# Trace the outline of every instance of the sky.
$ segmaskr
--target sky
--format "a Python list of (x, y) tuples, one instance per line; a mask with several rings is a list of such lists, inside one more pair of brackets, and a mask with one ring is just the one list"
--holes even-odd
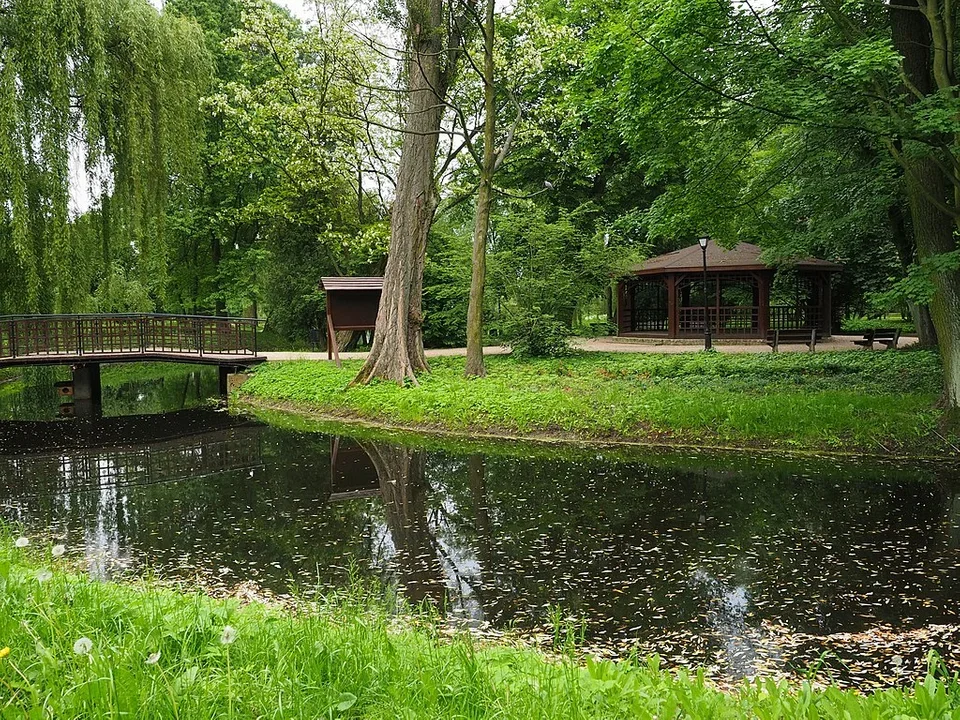
[[(286, 7), (296, 16), (302, 19), (309, 19), (315, 16), (312, 0), (274, 0), (278, 4)], [(163, 0), (149, 0), (152, 4), (158, 8), (162, 8), (163, 4)]]

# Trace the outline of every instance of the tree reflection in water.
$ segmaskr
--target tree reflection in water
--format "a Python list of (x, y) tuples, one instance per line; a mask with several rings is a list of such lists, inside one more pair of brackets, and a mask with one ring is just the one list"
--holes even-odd
[(429, 599), (442, 607), (446, 597), (446, 585), (443, 578), (443, 569), (438, 559), (439, 547), (428, 514), (428, 491), (425, 475), (425, 451), (370, 441), (361, 441), (360, 445), (370, 458), (378, 477), (380, 492), (384, 505), (385, 522), (390, 532), (394, 553), (393, 563), (398, 571), (397, 584), (407, 598), (416, 603)]

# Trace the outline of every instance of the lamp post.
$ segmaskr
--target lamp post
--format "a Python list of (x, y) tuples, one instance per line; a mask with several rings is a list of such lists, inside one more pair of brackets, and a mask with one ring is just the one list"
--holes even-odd
[(707, 261), (706, 254), (709, 238), (702, 237), (698, 239), (702, 251), (703, 259), (703, 283), (704, 305), (704, 349), (708, 350), (712, 349), (712, 342), (710, 324), (709, 309), (707, 297)]

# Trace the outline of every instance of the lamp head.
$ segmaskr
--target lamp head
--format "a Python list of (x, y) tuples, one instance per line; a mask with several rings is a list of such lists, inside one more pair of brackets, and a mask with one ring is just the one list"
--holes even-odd
[(701, 248), (705, 250), (709, 242), (709, 238), (704, 236), (704, 237), (699, 237), (698, 242)]

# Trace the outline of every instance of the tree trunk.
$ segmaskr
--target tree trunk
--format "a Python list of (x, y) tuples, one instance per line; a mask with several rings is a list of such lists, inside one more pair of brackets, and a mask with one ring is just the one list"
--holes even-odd
[[(924, 157), (903, 153), (901, 159), (904, 169), (918, 258), (920, 260), (956, 250), (954, 233), (959, 215), (949, 212), (952, 200), (951, 184), (938, 164), (931, 148)], [(943, 271), (935, 274), (932, 278), (936, 291), (930, 305), (931, 315), (939, 343), (944, 368), (945, 390), (944, 398), (949, 417), (955, 422), (960, 408), (960, 271)], [(901, 56), (904, 75), (916, 91), (925, 96), (935, 93), (938, 85), (950, 80), (934, 76), (937, 56), (946, 49), (933, 47), (930, 19), (916, 10), (891, 8), (890, 13), (893, 42)], [(916, 0), (902, 0), (902, 5), (917, 5)], [(917, 99), (908, 92), (908, 102), (913, 103)]]
[[(908, 228), (903, 211), (899, 203), (893, 203), (888, 208), (888, 219), (892, 237), (904, 273), (908, 272), (916, 257), (916, 244), (912, 234)], [(937, 336), (928, 305), (923, 305), (909, 300), (907, 305), (918, 336), (919, 344), (926, 347), (937, 347)]]
[(472, 271), (467, 320), (467, 350), (465, 375), (481, 377), (485, 375), (483, 352), (483, 306), (486, 264), (486, 249), (491, 213), (493, 177), (496, 171), (495, 133), (496, 129), (496, 105), (494, 67), (494, 0), (486, 0), (483, 31), (484, 47), (483, 83), (484, 97), (484, 117), (483, 152), (480, 170), (480, 181), (475, 208), (472, 255)]
[(490, 178), (483, 178), (479, 187), (475, 211), (475, 219), (473, 236), (471, 285), (467, 317), (467, 351), (465, 373), (467, 377), (481, 377), (485, 375), (485, 369), (483, 353), (483, 305), (486, 265), (486, 244), (491, 212), (492, 191)]
[(434, 174), (445, 89), (441, 64), (445, 27), (442, 0), (407, 0), (410, 45), (408, 65), (409, 85), (404, 135), (391, 223), (391, 238), (373, 344), (369, 356), (353, 384), (366, 383), (374, 377), (401, 383), (407, 380), (416, 381), (415, 372), (428, 369), (423, 352), (422, 333), (422, 290), (424, 259), (427, 241), (437, 203)]

